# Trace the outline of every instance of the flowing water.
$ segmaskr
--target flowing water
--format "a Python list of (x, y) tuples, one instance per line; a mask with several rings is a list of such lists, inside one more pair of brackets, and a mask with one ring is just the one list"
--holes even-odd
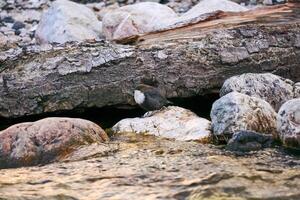
[(281, 148), (268, 149), (243, 155), (238, 155), (228, 152), (221, 147), (193, 142), (181, 142), (142, 135), (134, 135), (129, 134), (115, 136), (109, 144), (87, 147), (80, 150), (65, 161), (42, 166), (20, 168), (16, 169), (0, 169), (0, 199), (81, 199), (86, 200), (103, 199), (238, 199), (300, 199), (300, 156)]

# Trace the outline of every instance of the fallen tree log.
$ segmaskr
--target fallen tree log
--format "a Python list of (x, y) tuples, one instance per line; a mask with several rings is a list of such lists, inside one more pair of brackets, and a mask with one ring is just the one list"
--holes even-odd
[(300, 82), (300, 5), (290, 3), (286, 5), (242, 13), (226, 13), (218, 12), (214, 18), (203, 20), (158, 32), (126, 39), (118, 42), (135, 44), (126, 45), (104, 42), (99, 42), (76, 44), (68, 44), (62, 47), (56, 46), (45, 50), (37, 46), (9, 49), (0, 53), (0, 116), (10, 118), (79, 108), (100, 107), (127, 104), (133, 105), (132, 93), (135, 86), (143, 80), (155, 79), (158, 84), (166, 93), (168, 98), (179, 97), (189, 97), (217, 92), (224, 80), (234, 75), (250, 72), (270, 72)]

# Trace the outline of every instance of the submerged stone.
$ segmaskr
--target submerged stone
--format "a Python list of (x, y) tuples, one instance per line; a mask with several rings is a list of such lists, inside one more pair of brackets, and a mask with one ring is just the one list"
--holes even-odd
[(230, 150), (231, 151), (239, 151), (244, 152), (262, 150), (260, 149), (271, 147), (273, 142), (274, 142), (273, 139), (272, 135), (267, 135), (258, 133), (251, 131), (239, 131), (235, 133), (234, 133), (232, 137), (229, 141), (226, 147), (226, 149)]
[(109, 139), (106, 133), (97, 125), (92, 122), (86, 120), (73, 118), (46, 118), (38, 121), (16, 124), (0, 132), (0, 168), (28, 166), (32, 165), (43, 164), (58, 160), (72, 152), (79, 146), (94, 143), (101, 143)]
[(182, 108), (174, 106), (169, 106), (157, 111), (149, 112), (145, 114), (143, 118), (138, 118), (124, 119), (117, 123), (112, 129), (116, 133), (128, 133), (132, 132), (138, 134), (148, 134), (168, 138), (173, 138), (177, 140), (187, 141), (190, 140), (203, 140), (207, 139), (210, 135), (210, 121), (199, 117), (194, 113), (189, 110)]

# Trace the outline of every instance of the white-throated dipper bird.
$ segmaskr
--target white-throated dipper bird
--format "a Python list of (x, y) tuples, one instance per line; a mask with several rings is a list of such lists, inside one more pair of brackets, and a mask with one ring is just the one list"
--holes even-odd
[(165, 106), (169, 104), (172, 104), (172, 102), (168, 101), (161, 93), (159, 89), (148, 85), (143, 84), (139, 84), (134, 91), (134, 99), (137, 104), (142, 108), (147, 111), (151, 111), (158, 110)]

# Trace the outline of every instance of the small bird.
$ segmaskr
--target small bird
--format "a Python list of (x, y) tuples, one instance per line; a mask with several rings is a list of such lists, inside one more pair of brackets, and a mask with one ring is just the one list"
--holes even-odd
[(172, 102), (171, 102), (164, 97), (161, 93), (159, 89), (145, 84), (139, 84), (134, 91), (134, 99), (137, 104), (142, 108), (147, 111), (151, 111), (158, 110), (162, 108), (167, 105), (172, 104)]

